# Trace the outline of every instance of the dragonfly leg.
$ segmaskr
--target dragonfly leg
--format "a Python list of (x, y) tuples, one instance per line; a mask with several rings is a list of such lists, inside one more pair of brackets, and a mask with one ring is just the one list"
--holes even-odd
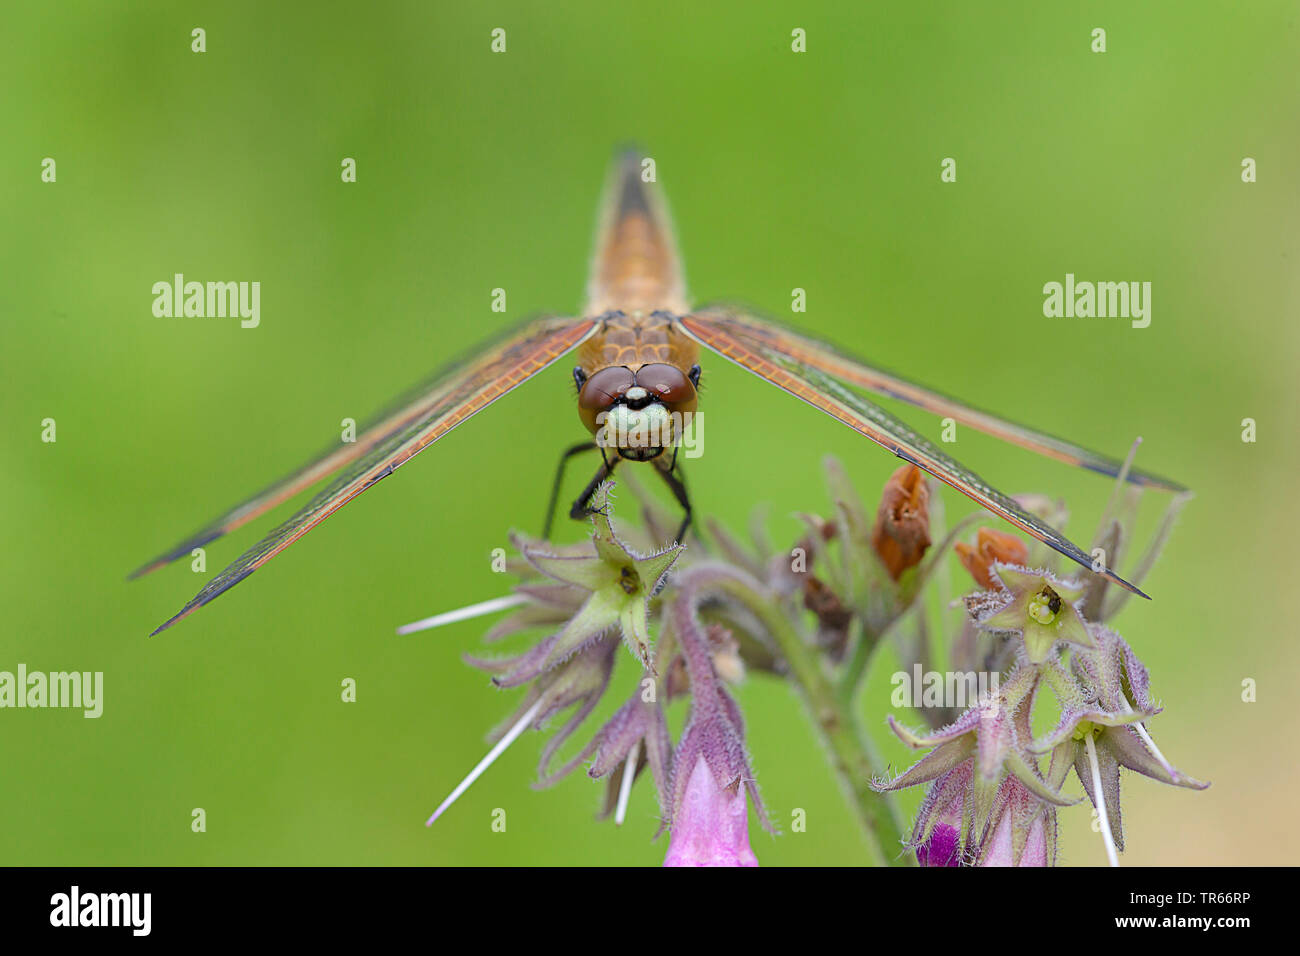
[(594, 450), (598, 447), (594, 441), (589, 441), (572, 446), (564, 451), (559, 461), (550, 495), (542, 537), (545, 539), (549, 539), (562, 482), (569, 459), (583, 452)]
[(596, 490), (613, 472), (621, 458), (615, 457), (612, 462), (602, 456), (603, 460), (601, 466), (581, 494), (574, 502), (570, 511), (570, 517), (575, 520), (583, 520), (596, 510), (590, 507), (590, 501)]
[(656, 469), (671, 490), (674, 496), (684, 510), (684, 515), (675, 539), (680, 543), (691, 526), (692, 518), (692, 508), (684, 481), (680, 477), (681, 471), (677, 466), (675, 454), (672, 467), (666, 470), (662, 468)]

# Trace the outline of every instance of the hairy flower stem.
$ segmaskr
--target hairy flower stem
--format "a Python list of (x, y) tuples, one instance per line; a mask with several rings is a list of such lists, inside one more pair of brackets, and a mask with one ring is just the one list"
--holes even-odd
[(870, 632), (862, 623), (861, 616), (855, 615), (851, 625), (856, 638), (853, 642), (853, 650), (848, 661), (843, 669), (838, 688), (838, 695), (841, 702), (846, 708), (851, 708), (855, 700), (881, 635)]
[(773, 601), (764, 598), (761, 586), (747, 576), (723, 565), (699, 565), (687, 572), (691, 585), (733, 598), (758, 617), (775, 642), (788, 667), (789, 677), (799, 692), (852, 811), (859, 821), (873, 865), (908, 865), (909, 861), (901, 851), (904, 844), (903, 828), (891, 798), (870, 788), (874, 773), (865, 738), (860, 732), (849, 708), (836, 689), (817, 656)]
[[(878, 646), (897, 629), (901, 622), (915, 620), (918, 631), (919, 660), (925, 668), (932, 664), (924, 607), (920, 594), (932, 579), (939, 578), (941, 598), (939, 607), (948, 607), (947, 566), (942, 559), (952, 548), (957, 539), (984, 512), (975, 512), (957, 521), (919, 567), (904, 603), (882, 627), (874, 628), (866, 623), (867, 614), (855, 613), (853, 625), (857, 636), (851, 655), (840, 674), (838, 691), (846, 707), (852, 708)], [(940, 506), (935, 509), (940, 518), (932, 522), (932, 528), (937, 535), (942, 527), (942, 512)]]

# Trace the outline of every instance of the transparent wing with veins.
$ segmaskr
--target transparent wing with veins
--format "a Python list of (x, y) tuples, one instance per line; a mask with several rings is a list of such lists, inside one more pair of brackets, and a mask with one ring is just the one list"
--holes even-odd
[(334, 476), (330, 483), (297, 513), (276, 528), (212, 580), (174, 616), (152, 633), (164, 630), (230, 589), (340, 508), (440, 438), (583, 342), (599, 326), (595, 319), (541, 319), (521, 327), (475, 357), (451, 365), (380, 416), (374, 424), (359, 435), (356, 442), (333, 449), (229, 511), (186, 540), (136, 571), (133, 576), (144, 574), (226, 534), (324, 478)]
[[(838, 347), (733, 308), (719, 306), (696, 311), (691, 317), (752, 346), (761, 346), (849, 385), (915, 405), (939, 416), (946, 417), (1008, 442), (1065, 463), (1116, 477), (1122, 469), (1122, 462), (1065, 440), (971, 407), (963, 402), (868, 364)], [(1131, 468), (1126, 479), (1130, 483), (1174, 491), (1186, 491), (1185, 487), (1168, 479)]]
[[(854, 392), (824, 371), (824, 367), (809, 363), (807, 351), (783, 347), (782, 329), (772, 327), (769, 334), (750, 333), (752, 320), (736, 324), (720, 314), (706, 311), (685, 316), (680, 321), (685, 331), (703, 345), (762, 378), (833, 417), (903, 459), (914, 464), (1028, 534), (1086, 568), (1093, 569), (1093, 557), (1037, 517), (1023, 509), (1014, 499), (998, 490), (883, 409)], [(1148, 596), (1107, 568), (1098, 572), (1120, 586), (1142, 596)]]

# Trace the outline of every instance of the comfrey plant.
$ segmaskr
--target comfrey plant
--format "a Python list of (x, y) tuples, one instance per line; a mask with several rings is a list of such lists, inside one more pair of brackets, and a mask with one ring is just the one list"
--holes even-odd
[[(747, 824), (751, 807), (762, 828), (775, 832), (760, 799), (735, 690), (746, 678), (786, 680), (797, 690), (863, 833), (869, 862), (892, 865), (1045, 866), (1055, 864), (1058, 812), (1087, 797), (1113, 864), (1124, 844), (1119, 785), (1121, 767), (1179, 787), (1205, 787), (1174, 768), (1157, 747), (1146, 725), (1160, 710), (1151, 697), (1147, 669), (1108, 623), (1130, 596), (1094, 572), (1063, 579), (1049, 550), (1001, 531), (981, 527), (968, 537), (980, 512), (944, 531), (941, 508), (924, 473), (908, 464), (889, 477), (874, 514), (863, 506), (837, 461), (826, 460), (831, 516), (799, 515), (807, 531), (789, 550), (774, 551), (756, 525), (745, 545), (713, 522), (689, 546), (645, 547), (671, 527), (655, 504), (632, 485), (641, 503), (642, 527), (614, 530), (609, 482), (596, 493), (590, 538), (566, 547), (514, 534), (516, 587), (510, 596), (406, 626), (404, 633), (511, 607), (512, 613), (487, 633), (488, 642), (534, 634), (532, 646), (511, 656), (467, 659), (501, 687), (523, 690), (515, 715), (493, 733), (494, 747), (429, 818), (431, 825), (523, 731), (555, 728), (541, 752), (537, 785), (550, 785), (581, 767), (606, 783), (602, 814), (623, 823), (631, 789), (648, 769), (668, 839), (666, 866), (756, 866)], [(928, 728), (910, 731), (891, 714), (886, 722), (903, 742), (929, 752), (899, 776), (887, 776), (858, 718), (881, 712), (860, 698), (868, 672), (886, 649), (914, 673), (938, 680), (915, 706)], [(1139, 492), (1121, 476), (1094, 543), (1095, 568), (1114, 567), (1126, 556)], [(631, 693), (598, 728), (586, 726), (616, 673), (630, 667), (639, 673)], [(1127, 577), (1140, 585), (1159, 552), (1187, 495), (1173, 500), (1153, 540)], [(894, 792), (927, 784), (914, 824), (905, 828)], [(1067, 517), (1059, 504), (1029, 495), (1020, 502), (1057, 526)], [(951, 601), (951, 553), (970, 574), (972, 593)], [(933, 667), (946, 657), (950, 675), (988, 675), (988, 684), (948, 680)], [(685, 719), (675, 742), (668, 723), (673, 712)], [(1084, 797), (1067, 793), (1072, 770)], [(976, 687), (969, 701), (947, 692)]]

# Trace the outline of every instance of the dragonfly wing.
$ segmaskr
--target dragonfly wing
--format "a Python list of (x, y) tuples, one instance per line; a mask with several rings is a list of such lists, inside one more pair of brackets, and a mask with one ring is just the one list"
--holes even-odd
[[(904, 401), (1053, 459), (1115, 477), (1121, 472), (1122, 462), (1075, 444), (971, 407), (958, 400), (870, 365), (837, 347), (737, 310), (719, 308), (696, 311), (696, 317), (725, 330), (734, 338), (765, 347), (843, 382), (879, 394)], [(1126, 479), (1131, 483), (1174, 491), (1186, 491), (1185, 487), (1168, 479), (1131, 468)]]
[[(711, 315), (697, 313), (680, 318), (684, 330), (698, 342), (760, 377), (826, 413), (905, 460), (911, 462), (994, 513), (1084, 567), (1093, 568), (1093, 558), (1039, 518), (1023, 509), (1015, 500), (992, 487), (984, 479), (943, 452), (892, 415), (809, 364), (753, 337), (734, 334), (732, 325), (715, 321)], [(1119, 585), (1144, 597), (1148, 596), (1107, 568), (1097, 572)]]
[(211, 581), (183, 609), (152, 633), (164, 630), (234, 586), (333, 513), (448, 432), (554, 362), (589, 337), (599, 325), (594, 319), (542, 319), (527, 324), (475, 357), (449, 366), (418, 390), (407, 394), (405, 402), (381, 414), (374, 425), (360, 434), (355, 444), (331, 451), (218, 518), (205, 529), (141, 569), (142, 574), (228, 532), (330, 474), (335, 478), (300, 511), (276, 528)]

